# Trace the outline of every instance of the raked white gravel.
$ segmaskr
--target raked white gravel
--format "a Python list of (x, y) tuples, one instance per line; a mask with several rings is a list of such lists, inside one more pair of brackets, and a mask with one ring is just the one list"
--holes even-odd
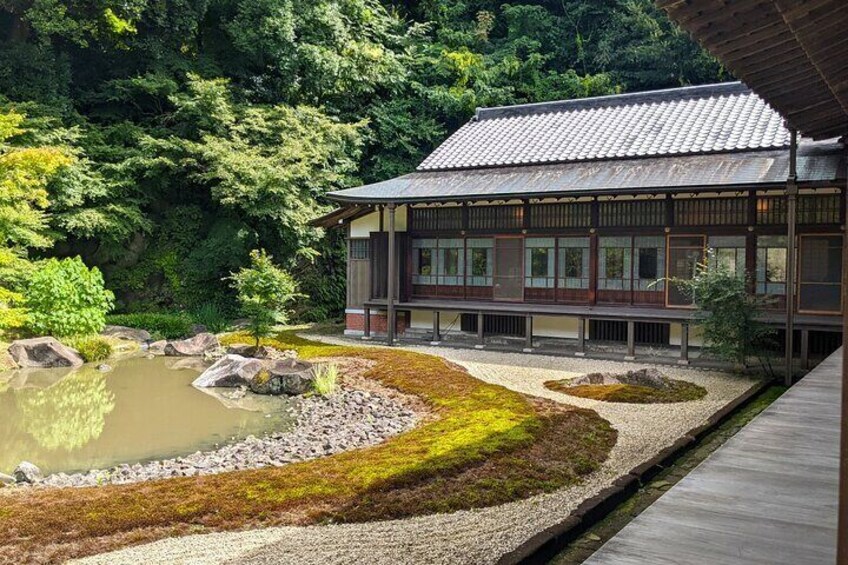
[[(183, 564), (247, 563), (256, 564), (340, 564), (345, 563), (396, 564), (402, 563), (457, 564), (492, 563), (537, 533), (563, 520), (584, 500), (610, 485), (617, 478), (670, 444), (756, 384), (756, 380), (710, 370), (663, 366), (658, 369), (668, 377), (686, 380), (704, 386), (709, 392), (704, 399), (685, 403), (644, 405), (608, 403), (568, 396), (547, 389), (542, 385), (545, 381), (572, 377), (589, 372), (619, 372), (649, 366), (644, 364), (479, 350), (426, 347), (409, 347), (417, 351), (438, 355), (466, 367), (474, 377), (524, 393), (595, 410), (619, 431), (618, 440), (608, 459), (599, 470), (578, 485), (497, 507), (376, 523), (271, 528), (251, 531), (215, 533), (167, 539), (77, 561), (85, 565), (154, 563)], [(355, 343), (341, 338), (321, 338), (327, 341), (349, 344)]]

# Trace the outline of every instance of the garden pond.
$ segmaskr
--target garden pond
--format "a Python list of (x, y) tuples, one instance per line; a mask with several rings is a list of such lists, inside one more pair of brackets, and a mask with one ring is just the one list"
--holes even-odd
[(293, 426), (294, 418), (288, 409), (296, 401), (281, 397), (256, 396), (248, 392), (240, 398), (233, 394), (236, 389), (197, 389), (190, 384), (205, 367), (196, 359), (135, 356), (110, 362), (112, 370), (103, 373), (92, 364), (76, 369), (28, 369), (0, 373), (0, 472), (10, 473), (23, 459), (36, 464), (46, 474), (62, 472), (69, 473), (105, 468), (123, 463), (133, 463), (175, 457), (214, 448), (219, 445), (271, 432), (287, 431)]

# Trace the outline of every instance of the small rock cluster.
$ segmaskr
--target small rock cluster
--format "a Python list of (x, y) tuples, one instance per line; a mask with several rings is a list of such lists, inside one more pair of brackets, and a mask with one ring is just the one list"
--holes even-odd
[(131, 465), (125, 464), (105, 470), (94, 470), (84, 473), (71, 474), (59, 473), (40, 479), (40, 471), (26, 467), (32, 480), (16, 482), (18, 486), (33, 485), (48, 487), (84, 487), (111, 484), (123, 484), (179, 477), (188, 477), (272, 466), (282, 466), (290, 463), (304, 461), (376, 444), (412, 428), (418, 423), (420, 416), (397, 401), (375, 393), (357, 390), (342, 389), (328, 397), (306, 397), (298, 403), (296, 424), (293, 431), (273, 434), (260, 438), (250, 436), (244, 440), (205, 452), (198, 452), (184, 457)]
[(594, 385), (612, 385), (623, 384), (648, 387), (659, 389), (665, 389), (670, 387), (669, 382), (656, 368), (645, 368), (637, 370), (632, 370), (622, 374), (606, 373), (590, 373), (571, 380), (569, 386)]

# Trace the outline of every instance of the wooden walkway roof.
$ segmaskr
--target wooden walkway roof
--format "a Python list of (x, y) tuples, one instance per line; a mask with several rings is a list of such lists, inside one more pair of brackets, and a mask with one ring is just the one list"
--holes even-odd
[(820, 365), (608, 542), (585, 563), (589, 565), (654, 565), (673, 564), (746, 565), (753, 564), (786, 565), (835, 563), (836, 556), (839, 456), (839, 436), (842, 354), (841, 349)]

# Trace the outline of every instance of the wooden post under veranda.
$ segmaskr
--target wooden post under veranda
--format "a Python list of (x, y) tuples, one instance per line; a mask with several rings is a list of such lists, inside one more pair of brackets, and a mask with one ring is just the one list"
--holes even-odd
[[(848, 235), (843, 233), (843, 266), (842, 289), (843, 331), (843, 340), (842, 395), (842, 403), (840, 431), (840, 467), (839, 490), (839, 512), (837, 536), (837, 565), (848, 565), (848, 316), (845, 316), (845, 308), (848, 296)], [(848, 206), (848, 181), (846, 181), (846, 196), (843, 202), (843, 206)], [(844, 216), (844, 218), (848, 218), (848, 207)]]
[(394, 345), (396, 328), (394, 300), (395, 300), (395, 285), (397, 278), (396, 242), (395, 241), (395, 218), (396, 206), (394, 202), (387, 205), (388, 217), (388, 243), (387, 247), (388, 257), (387, 292), (387, 342), (390, 346)]
[(793, 361), (794, 339), (794, 316), (796, 275), (795, 277), (796, 229), (796, 217), (798, 188), (797, 183), (797, 133), (796, 129), (791, 129), (791, 135), (789, 173), (786, 186), (787, 200), (787, 245), (786, 272), (786, 327), (785, 354), (785, 385), (790, 387), (793, 383), (794, 367)]

